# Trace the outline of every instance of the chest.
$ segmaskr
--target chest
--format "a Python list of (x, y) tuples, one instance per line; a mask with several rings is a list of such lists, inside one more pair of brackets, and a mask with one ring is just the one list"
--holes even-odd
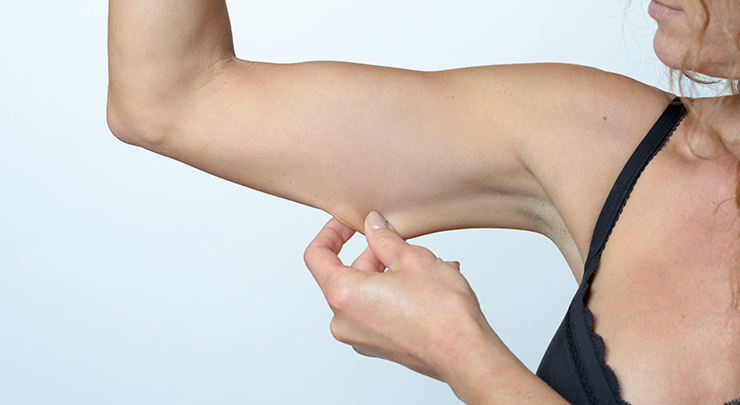
[(599, 268), (593, 280), (587, 304), (594, 313), (594, 330), (603, 337), (607, 348), (605, 360), (614, 370), (620, 383), (623, 399), (634, 404), (651, 403), (691, 403), (722, 404), (740, 395), (740, 213), (735, 197), (737, 178), (737, 165), (729, 160), (686, 160), (668, 150), (658, 155), (641, 176), (615, 227), (603, 253)]

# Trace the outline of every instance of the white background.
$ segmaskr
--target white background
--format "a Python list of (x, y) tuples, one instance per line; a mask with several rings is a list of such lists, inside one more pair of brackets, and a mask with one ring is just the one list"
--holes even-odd
[[(107, 3), (101, 1), (16, 0), (0, 2), (0, 404), (449, 404), (457, 401), (447, 386), (390, 363), (361, 357), (331, 338), (328, 327), (331, 313), (301, 260), (304, 248), (327, 219), (327, 214), (234, 185), (179, 163), (121, 143), (110, 134), (105, 123)], [(577, 63), (621, 73), (665, 89), (664, 71), (650, 48), (654, 25), (645, 14), (643, 1), (601, 0), (552, 1), (430, 0), (276, 0), (256, 2), (234, 0), (229, 2), (238, 56), (247, 59), (276, 62), (339, 60), (429, 70), (477, 65), (542, 61)], [(575, 282), (555, 247), (541, 236), (512, 231), (472, 230), (433, 235), (415, 240), (447, 260), (459, 260), (494, 328), (528, 367), (535, 369), (575, 290)], [(363, 240), (355, 240), (345, 258), (362, 249)]]

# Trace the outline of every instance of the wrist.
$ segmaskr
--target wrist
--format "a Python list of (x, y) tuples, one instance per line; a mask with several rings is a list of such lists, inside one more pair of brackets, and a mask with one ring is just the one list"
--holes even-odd
[(463, 402), (470, 404), (477, 404), (496, 403), (489, 400), (488, 396), (493, 394), (491, 389), (511, 365), (512, 354), (496, 334), (488, 327), (480, 325), (471, 325), (467, 328), (461, 328), (454, 337), (448, 343), (442, 353), (437, 370), (443, 379)]
[(439, 373), (462, 401), (469, 405), (508, 404), (568, 404), (556, 392), (524, 366), (486, 323), (460, 332), (451, 340), (446, 354), (440, 362)]

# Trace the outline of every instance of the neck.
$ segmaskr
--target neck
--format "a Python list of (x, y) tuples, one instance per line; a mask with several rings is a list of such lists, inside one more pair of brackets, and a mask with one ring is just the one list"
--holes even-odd
[(729, 153), (740, 159), (740, 95), (695, 99), (690, 102), (690, 112), (687, 124), (691, 129), (696, 143), (692, 142), (696, 148), (696, 153), (700, 155), (720, 153)]

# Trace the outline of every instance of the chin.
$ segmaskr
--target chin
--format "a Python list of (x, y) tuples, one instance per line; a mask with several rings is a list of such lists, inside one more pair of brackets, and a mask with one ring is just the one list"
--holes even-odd
[(654, 50), (660, 61), (671, 69), (680, 70), (684, 54), (685, 51), (670, 41), (668, 41), (659, 31), (655, 36), (653, 42)]
[(684, 62), (691, 39), (685, 37), (670, 35), (658, 28), (653, 41), (654, 51), (661, 62), (673, 70), (687, 70), (714, 78), (737, 80), (740, 73), (740, 67), (736, 69), (740, 61), (740, 54), (734, 44), (721, 43), (720, 45), (703, 43), (695, 47), (687, 63)]

